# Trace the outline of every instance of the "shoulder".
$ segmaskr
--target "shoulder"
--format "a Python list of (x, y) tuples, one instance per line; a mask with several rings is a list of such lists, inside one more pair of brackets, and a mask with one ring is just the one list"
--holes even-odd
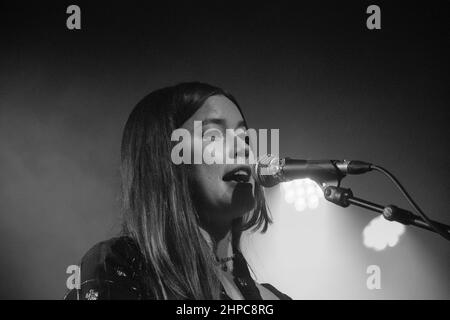
[(142, 259), (138, 246), (130, 237), (120, 237), (114, 238), (95, 244), (83, 257), (81, 263), (81, 276), (87, 278), (95, 277), (114, 276), (118, 275), (119, 277), (125, 274), (126, 276), (131, 277), (136, 276), (137, 271), (141, 267)]
[(80, 282), (79, 289), (73, 289), (67, 294), (66, 299), (94, 300), (101, 299), (138, 299), (143, 298), (144, 291), (142, 270), (143, 264), (143, 259), (136, 243), (130, 237), (117, 237), (96, 244), (83, 256), (80, 266)]
[(281, 292), (272, 285), (268, 283), (261, 283), (261, 287), (262, 286), (267, 289), (272, 293), (279, 299), (282, 300), (291, 300), (293, 299), (289, 296)]

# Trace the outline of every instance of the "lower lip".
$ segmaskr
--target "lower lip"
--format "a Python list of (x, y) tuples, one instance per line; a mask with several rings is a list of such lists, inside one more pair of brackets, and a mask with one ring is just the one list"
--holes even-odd
[(234, 180), (230, 180), (227, 182), (241, 183), (250, 183), (250, 180), (246, 181), (238, 181)]

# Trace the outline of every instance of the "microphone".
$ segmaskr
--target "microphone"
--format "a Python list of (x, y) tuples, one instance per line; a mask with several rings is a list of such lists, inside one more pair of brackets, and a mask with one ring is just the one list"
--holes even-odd
[(303, 160), (287, 158), (280, 159), (276, 156), (272, 155), (267, 155), (260, 158), (258, 162), (252, 166), (252, 175), (256, 182), (262, 186), (269, 188), (274, 186), (281, 182), (285, 182), (296, 179), (309, 178), (321, 185), (328, 182), (335, 181), (339, 181), (348, 174), (361, 174), (372, 170), (372, 164), (363, 161), (347, 160)]

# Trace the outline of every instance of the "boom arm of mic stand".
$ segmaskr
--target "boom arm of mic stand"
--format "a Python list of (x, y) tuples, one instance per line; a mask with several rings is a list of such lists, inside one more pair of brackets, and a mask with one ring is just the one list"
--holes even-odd
[[(384, 217), (386, 219), (390, 221), (395, 221), (407, 225), (411, 225), (434, 232), (436, 231), (432, 228), (420, 217), (407, 210), (399, 208), (393, 205), (384, 206), (367, 201), (353, 196), (351, 189), (332, 186), (327, 186), (324, 190), (325, 199), (333, 203), (342, 207), (348, 207), (349, 205), (353, 205), (367, 209), (376, 212), (381, 213)], [(450, 234), (450, 226), (435, 221), (431, 221), (433, 222)]]

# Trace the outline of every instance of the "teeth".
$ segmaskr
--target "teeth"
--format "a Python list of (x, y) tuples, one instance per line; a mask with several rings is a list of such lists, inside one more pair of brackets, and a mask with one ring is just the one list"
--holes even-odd
[(249, 174), (247, 172), (243, 171), (238, 171), (233, 174), (233, 179), (231, 180), (234, 180), (238, 182), (248, 182), (249, 180)]
[(228, 173), (224, 178), (225, 181), (233, 181), (245, 183), (249, 182), (251, 175), (248, 171), (244, 169), (239, 169), (241, 170), (236, 170), (238, 171)]

